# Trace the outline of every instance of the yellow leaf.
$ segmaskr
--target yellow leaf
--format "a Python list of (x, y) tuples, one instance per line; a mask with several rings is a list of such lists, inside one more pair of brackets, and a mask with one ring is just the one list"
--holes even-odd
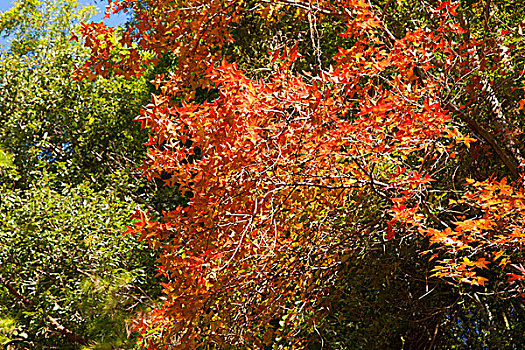
[(488, 279), (483, 277), (477, 277), (476, 285), (477, 284), (481, 286), (484, 286), (485, 281), (488, 281)]

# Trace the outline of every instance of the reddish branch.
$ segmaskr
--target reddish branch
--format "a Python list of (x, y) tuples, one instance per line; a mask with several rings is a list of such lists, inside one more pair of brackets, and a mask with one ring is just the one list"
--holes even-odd
[(477, 121), (471, 118), (465, 113), (456, 107), (453, 103), (450, 102), (446, 104), (446, 108), (468, 125), (470, 128), (472, 130), (487, 142), (496, 153), (497, 155), (510, 171), (514, 178), (518, 178), (520, 175), (518, 170), (517, 165), (497, 143), (490, 133), (489, 133), (477, 123)]
[(90, 342), (84, 338), (83, 337), (76, 334), (74, 332), (67, 328), (61, 325), (58, 321), (58, 320), (49, 315), (48, 314), (47, 319), (53, 328), (59, 333), (65, 336), (70, 342), (77, 343), (82, 345), (86, 345)]
[(34, 303), (28, 299), (23, 295), (18, 292), (10, 283), (1, 276), (0, 277), (0, 283), (4, 285), (10, 294), (23, 303), (24, 307), (30, 306)]
[[(502, 147), (500, 147), (492, 135), (488, 132), (475, 120), (471, 118), (449, 101), (445, 106), (446, 109), (461, 120), (474, 132), (486, 142), (487, 142), (501, 160), (509, 170), (514, 178), (518, 178), (520, 175), (516, 162), (512, 159)], [(381, 18), (382, 28), (386, 36), (386, 40), (392, 47), (397, 39), (390, 31), (383, 21), (388, 7), (391, 1), (389, 0), (384, 7), (382, 11)], [(426, 77), (424, 70), (417, 66), (414, 69), (415, 75), (419, 77), (420, 82), (423, 83)], [(485, 11), (484, 27), (487, 33), (489, 29), (488, 24), (488, 13), (490, 5), (490, 0), (487, 0)], [(432, 63), (437, 67), (443, 68), (445, 65), (436, 59), (432, 59)], [(460, 11), (458, 18), (463, 27), (467, 27)], [(469, 41), (471, 40), (469, 31), (464, 34), (464, 38)]]
[[(77, 343), (82, 345), (86, 345), (89, 343), (86, 339), (70, 330), (59, 323), (58, 320), (49, 315), (46, 317), (53, 329), (54, 329), (59, 333), (65, 336), (70, 342)], [(4, 285), (10, 294), (17, 299), (21, 301), (24, 307), (28, 307), (34, 304), (34, 302), (30, 300), (25, 296), (19, 292), (4, 278), (0, 275), (0, 283)]]

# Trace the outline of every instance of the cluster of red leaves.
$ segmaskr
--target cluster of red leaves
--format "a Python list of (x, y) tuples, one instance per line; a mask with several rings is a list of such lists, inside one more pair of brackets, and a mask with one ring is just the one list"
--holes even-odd
[[(378, 37), (379, 22), (363, 2), (352, 3), (356, 15), (349, 20), (345, 37), (361, 37), (353, 47), (339, 52), (335, 69), (314, 79), (295, 75), (290, 69), (299, 53), (293, 49), (278, 56), (279, 68), (267, 81), (249, 79), (231, 63), (207, 70), (206, 76), (218, 88), (220, 97), (211, 102), (173, 106), (164, 96), (154, 96), (139, 118), (143, 127), (151, 129), (147, 162), (142, 169), (148, 177), (171, 174), (166, 183), (192, 195), (189, 204), (167, 213), (157, 222), (140, 221), (131, 229), (143, 238), (160, 241), (163, 250), (160, 271), (172, 281), (164, 285), (167, 300), (157, 316), (163, 330), (169, 329), (172, 338), (163, 336), (162, 342), (189, 345), (199, 341), (234, 344), (244, 343), (257, 348), (276, 336), (299, 342), (293, 335), (320, 304), (328, 291), (330, 278), (336, 275), (348, 250), (348, 237), (333, 226), (339, 209), (355, 204), (366, 191), (393, 202), (391, 225), (401, 221), (404, 225), (419, 221), (418, 207), (406, 205), (419, 196), (431, 178), (416, 168), (389, 176), (389, 169), (394, 169), (413, 153), (432, 146), (440, 139), (460, 134), (446, 123), (450, 119), (433, 97), (439, 94), (440, 83), (428, 80), (425, 85), (416, 84), (408, 73), (426, 53), (424, 42), (432, 43), (425, 32), (410, 33), (388, 50)], [(269, 323), (274, 318), (288, 320), (277, 336)], [(365, 229), (356, 223), (353, 234), (365, 233)], [(153, 326), (148, 323), (141, 323), (144, 335)], [(385, 77), (384, 83), (379, 85), (376, 80)]]
[(162, 88), (163, 92), (169, 94), (179, 94), (182, 87), (187, 97), (193, 97), (197, 87), (206, 87), (206, 82), (201, 73), (222, 59), (221, 47), (232, 40), (229, 31), (230, 25), (239, 20), (239, 12), (242, 4), (236, 0), (204, 0), (182, 1), (152, 0), (147, 1), (123, 0), (110, 0), (106, 15), (120, 11), (132, 11), (135, 21), (133, 26), (129, 26), (120, 36), (118, 40), (113, 36), (113, 30), (101, 23), (84, 24), (79, 32), (87, 47), (91, 49), (91, 55), (84, 65), (74, 72), (75, 77), (92, 77), (99, 75), (117, 74), (127, 77), (138, 76), (151, 64), (157, 64), (157, 58), (169, 52), (177, 55), (177, 63)]
[[(511, 254), (522, 254), (525, 241), (525, 191), (523, 187), (509, 184), (504, 179), (500, 181), (492, 180), (486, 180), (482, 182), (468, 181), (473, 187), (471, 192), (466, 194), (458, 201), (451, 201), (453, 205), (467, 204), (471, 207), (478, 209), (480, 213), (474, 218), (457, 221), (454, 229), (448, 228), (442, 231), (429, 228), (424, 231), (430, 238), (430, 242), (446, 248), (447, 253), (455, 255), (451, 258), (443, 259), (435, 269), (435, 275), (441, 277), (453, 277), (467, 283), (483, 285), (487, 279), (477, 275), (477, 270), (486, 268), (489, 263), (499, 266), (503, 269), (509, 263)], [(525, 271), (522, 266), (512, 265), (517, 273), (508, 273), (510, 282), (517, 280), (525, 280)], [(460, 262), (456, 253), (463, 250), (462, 255), (475, 256), (483, 255), (491, 260), (488, 262), (483, 256), (474, 262), (465, 257)]]
[[(335, 54), (336, 66), (316, 77), (294, 73), (292, 67), (300, 53), (294, 48), (275, 53), (276, 70), (264, 81), (248, 77), (234, 65), (222, 60), (221, 47), (231, 39), (227, 28), (238, 20), (241, 1), (149, 1), (145, 7), (132, 0), (116, 3), (116, 8), (133, 8), (137, 25), (127, 30), (118, 43), (99, 25), (84, 25), (81, 33), (94, 54), (78, 74), (90, 77), (111, 71), (131, 75), (141, 71), (142, 58), (171, 51), (177, 55), (177, 67), (166, 77), (158, 77), (154, 83), (161, 88), (162, 95), (153, 95), (150, 104), (144, 107), (138, 119), (150, 132), (147, 159), (142, 169), (147, 177), (168, 177), (165, 185), (179, 188), (189, 199), (188, 205), (175, 208), (156, 221), (140, 210), (129, 230), (162, 250), (159, 271), (170, 281), (162, 285), (167, 296), (163, 306), (137, 323), (145, 347), (193, 348), (204, 343), (240, 345), (261, 349), (273, 339), (282, 339), (291, 348), (301, 346), (302, 338), (297, 336), (302, 324), (314, 325), (328, 308), (326, 297), (352, 249), (353, 236), (365, 236), (372, 230), (384, 230), (389, 240), (399, 233), (422, 232), (448, 251), (473, 250), (495, 251), (494, 261), (506, 258), (508, 249), (519, 249), (523, 243), (524, 193), (503, 182), (486, 182), (474, 185), (475, 191), (463, 198), (480, 207), (484, 217), (456, 223), (456, 229), (437, 230), (428, 227), (427, 190), (432, 183), (429, 163), (459, 143), (469, 146), (470, 140), (449, 123), (451, 117), (438, 100), (448, 83), (446, 74), (431, 74), (438, 54), (444, 72), (463, 57), (445, 43), (448, 35), (464, 35), (462, 27), (444, 17), (438, 32), (418, 30), (386, 43), (383, 24), (366, 3), (359, 1), (321, 2), (315, 13), (327, 16), (336, 11), (348, 20), (343, 37), (356, 42)], [(483, 258), (473, 261), (466, 257), (441, 260), (435, 275), (481, 285), (486, 281), (475, 272), (490, 263)], [(388, 204), (388, 221), (363, 223), (356, 210), (371, 195)], [(190, 98), (198, 87), (214, 86), (220, 97), (205, 103), (185, 102), (176, 106), (169, 97), (178, 94), (183, 86)], [(340, 212), (354, 219), (350, 229), (337, 226)], [(435, 13), (454, 14), (455, 8), (446, 1)], [(480, 42), (471, 43), (457, 50), (467, 52)], [(522, 272), (510, 275), (512, 281), (525, 278)], [(273, 7), (266, 14), (269, 18), (279, 8)]]

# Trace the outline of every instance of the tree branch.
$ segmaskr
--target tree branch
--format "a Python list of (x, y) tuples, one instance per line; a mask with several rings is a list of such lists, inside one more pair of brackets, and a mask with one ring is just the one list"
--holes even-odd
[(0, 284), (3, 284), (6, 288), (10, 294), (23, 303), (24, 307), (28, 307), (34, 303), (31, 301), (23, 295), (18, 292), (9, 282), (0, 275)]
[(83, 345), (86, 345), (90, 342), (81, 336), (76, 334), (70, 330), (61, 325), (58, 321), (58, 320), (48, 315), (46, 318), (50, 323), (53, 328), (61, 334), (65, 336), (69, 341)]
[[(63, 335), (72, 342), (84, 345), (88, 345), (88, 340), (76, 334), (70, 330), (61, 325), (57, 320), (49, 315), (46, 317), (54, 329), (56, 329), (59, 333)], [(32, 306), (35, 303), (26, 297), (18, 292), (7, 280), (0, 276), (0, 283), (4, 285), (10, 294), (23, 303), (24, 307)], [(18, 339), (13, 340), (18, 342)]]
[[(490, 145), (500, 159), (506, 166), (509, 170), (514, 178), (519, 178), (520, 174), (518, 170), (518, 166), (515, 162), (498, 144), (491, 134), (486, 131), (477, 121), (471, 118), (464, 112), (455, 106), (452, 102), (448, 102), (444, 107), (468, 125), (470, 129), (477, 133), (480, 137)], [(382, 27), (391, 45), (397, 40), (393, 34), (388, 29), (385, 23), (383, 23)], [(414, 70), (415, 75), (419, 78), (420, 82), (424, 84), (425, 76), (425, 72), (420, 67), (416, 66)], [(433, 60), (433, 63), (436, 63), (436, 66), (441, 66), (437, 60)], [(487, 1), (490, 3), (490, 0)]]
[(510, 171), (514, 178), (518, 178), (520, 175), (516, 164), (497, 143), (495, 139), (483, 128), (477, 123), (477, 121), (471, 118), (465, 113), (457, 108), (453, 103), (449, 102), (444, 107), (451, 112), (463, 121), (483, 139), (487, 142)]

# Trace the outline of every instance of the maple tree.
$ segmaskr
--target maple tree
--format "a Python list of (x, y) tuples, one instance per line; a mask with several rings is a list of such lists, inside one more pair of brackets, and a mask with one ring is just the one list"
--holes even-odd
[[(176, 63), (168, 73), (157, 75), (152, 82), (158, 90), (137, 118), (150, 132), (146, 161), (141, 168), (146, 178), (161, 178), (167, 186), (179, 189), (189, 202), (154, 218), (149, 212), (138, 211), (128, 231), (162, 250), (159, 271), (169, 282), (162, 284), (167, 297), (162, 307), (136, 322), (144, 348), (195, 348), (206, 345), (226, 345), (253, 348), (304, 348), (337, 303), (337, 290), (350, 270), (347, 263), (361, 248), (361, 243), (382, 235), (387, 241), (421, 235), (430, 241), (425, 252), (434, 265), (433, 276), (482, 288), (489, 282), (485, 269), (508, 275), (507, 292), (522, 297), (525, 274), (523, 267), (524, 214), (522, 110), (524, 105), (521, 59), (523, 44), (512, 35), (524, 26), (511, 16), (502, 19), (504, 29), (489, 26), (488, 9), (478, 6), (485, 15), (480, 23), (467, 21), (468, 8), (449, 1), (430, 6), (425, 26), (408, 28), (396, 37), (389, 29), (388, 2), (381, 8), (358, 0), (338, 1), (142, 1), (111, 1), (107, 13), (131, 10), (135, 21), (119, 36), (101, 24), (84, 24), (79, 33), (92, 55), (76, 73), (77, 78), (113, 74), (136, 77), (166, 54), (174, 54)], [(306, 53), (291, 45), (272, 51), (264, 76), (237, 67), (227, 52), (234, 43), (232, 32), (248, 11), (255, 11), (261, 20), (272, 22), (290, 16), (308, 27), (313, 51)], [(338, 23), (340, 45), (334, 57), (322, 56), (319, 29), (323, 23)], [(210, 90), (208, 101), (199, 101), (199, 90)], [(489, 175), (472, 167), (483, 163)]]

